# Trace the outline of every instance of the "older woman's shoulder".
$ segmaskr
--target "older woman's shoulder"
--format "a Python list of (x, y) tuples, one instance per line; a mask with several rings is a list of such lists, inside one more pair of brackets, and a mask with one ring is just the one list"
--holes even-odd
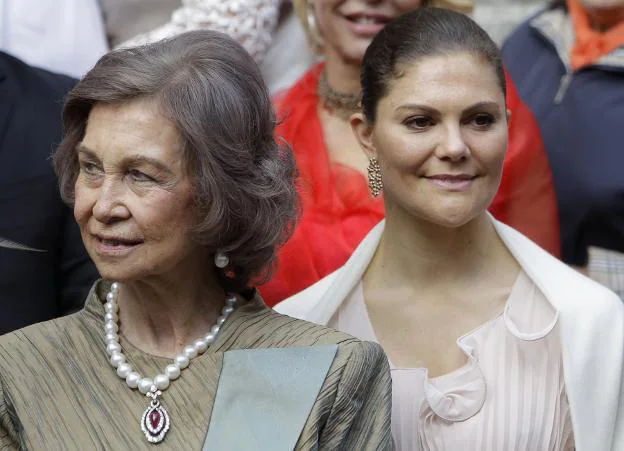
[(80, 312), (74, 314), (28, 326), (13, 332), (0, 336), (0, 361), (8, 359), (13, 359), (17, 357), (24, 358), (31, 355), (48, 356), (56, 353), (63, 349), (67, 349), (72, 343), (85, 342), (77, 337), (84, 330), (83, 323), (83, 314)]
[(230, 316), (230, 323), (222, 332), (232, 337), (236, 342), (236, 348), (253, 348), (310, 346), (335, 344), (341, 347), (351, 348), (368, 349), (368, 345), (364, 346), (345, 346), (363, 342), (351, 336), (328, 327), (316, 324), (279, 313), (267, 307), (258, 300), (242, 308), (234, 315)]

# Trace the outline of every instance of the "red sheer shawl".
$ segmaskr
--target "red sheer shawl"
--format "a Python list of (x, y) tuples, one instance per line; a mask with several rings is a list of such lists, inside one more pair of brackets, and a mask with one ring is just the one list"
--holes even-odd
[[(362, 239), (384, 216), (383, 200), (371, 198), (365, 177), (355, 170), (330, 162), (317, 112), (318, 98), (316, 90), (322, 65), (310, 69), (292, 88), (276, 99), (278, 116), (282, 121), (276, 133), (292, 146), (300, 172), (300, 189), (303, 211), (301, 219), (291, 239), (280, 250), (278, 263), (272, 280), (259, 288), (264, 300), (271, 306), (314, 283), (343, 265)], [(508, 79), (508, 106), (512, 113), (510, 129), (510, 143), (506, 158), (501, 186), (490, 210), (500, 220), (514, 227), (554, 254), (559, 254), (558, 217), (550, 170), (537, 125), (533, 115), (521, 101), (509, 77)]]

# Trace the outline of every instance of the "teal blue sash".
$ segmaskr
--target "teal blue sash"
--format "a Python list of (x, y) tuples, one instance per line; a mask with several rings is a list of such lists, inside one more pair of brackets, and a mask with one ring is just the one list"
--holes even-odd
[(292, 451), (296, 444), (326, 377), (337, 350), (337, 345), (323, 346), (242, 350), (229, 351), (224, 354), (224, 360), (209, 427), (203, 450), (254, 451), (260, 450), (283, 451)]

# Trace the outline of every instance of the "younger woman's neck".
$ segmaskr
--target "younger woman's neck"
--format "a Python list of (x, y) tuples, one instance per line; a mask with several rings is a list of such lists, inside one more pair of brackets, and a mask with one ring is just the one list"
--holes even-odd
[(408, 220), (395, 218), (391, 215), (387, 215), (386, 225), (380, 245), (370, 266), (378, 275), (374, 278), (393, 284), (405, 284), (413, 286), (438, 284), (455, 285), (466, 280), (471, 280), (488, 270), (488, 264), (496, 264), (497, 254), (497, 246), (503, 246), (485, 212), (461, 227), (444, 227), (419, 218)]
[(360, 64), (351, 64), (331, 49), (327, 49), (325, 56), (325, 71), (327, 78), (327, 82), (333, 90), (343, 94), (359, 94), (361, 89), (360, 84)]

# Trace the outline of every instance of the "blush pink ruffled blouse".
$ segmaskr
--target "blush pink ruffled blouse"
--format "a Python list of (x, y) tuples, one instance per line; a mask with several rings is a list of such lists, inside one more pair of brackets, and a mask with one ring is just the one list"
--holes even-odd
[[(467, 362), (464, 366), (450, 373), (429, 379), (426, 368), (398, 368), (390, 362), (393, 387), (392, 431), (397, 451), (545, 451), (574, 450), (574, 440), (563, 375), (560, 338), (555, 310), (525, 273), (521, 271), (513, 287), (503, 312), (492, 320), (459, 338), (457, 344), (467, 356)], [(367, 311), (361, 281), (332, 318), (330, 326), (364, 340), (378, 342)]]

